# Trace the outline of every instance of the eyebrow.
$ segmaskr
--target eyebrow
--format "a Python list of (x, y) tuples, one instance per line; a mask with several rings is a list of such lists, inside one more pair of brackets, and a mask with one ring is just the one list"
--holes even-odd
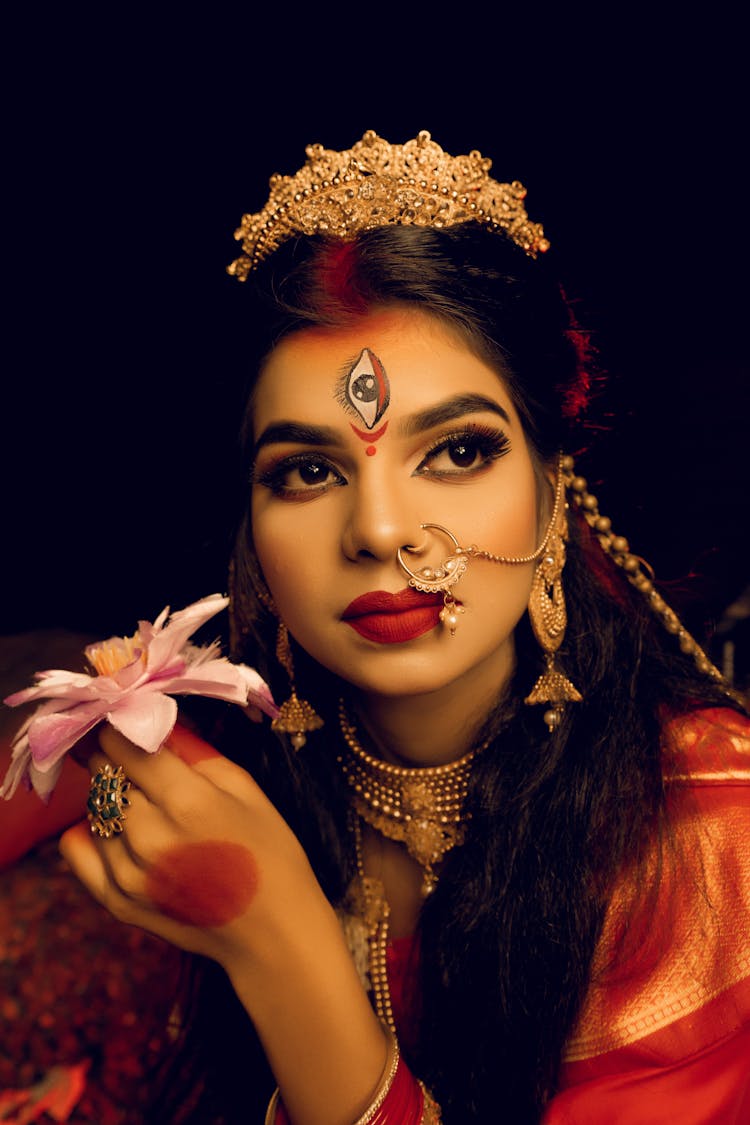
[[(443, 402), (408, 416), (399, 427), (404, 436), (412, 436), (470, 413), (489, 411), (498, 415), (511, 425), (511, 420), (506, 410), (492, 399), (480, 394), (466, 394), (455, 396)], [(284, 442), (315, 446), (336, 446), (341, 440), (340, 433), (333, 427), (302, 424), (291, 421), (281, 421), (267, 426), (259, 436), (252, 449), (252, 459), (255, 460), (260, 450), (266, 445)]]
[(337, 445), (341, 439), (338, 431), (331, 427), (302, 424), (289, 421), (281, 421), (270, 425), (264, 429), (253, 446), (252, 456), (254, 460), (262, 447), (269, 444), (286, 442), (317, 446)]
[(412, 436), (470, 413), (489, 412), (499, 415), (511, 426), (511, 419), (506, 410), (491, 398), (478, 394), (464, 394), (455, 396), (441, 403), (410, 415), (402, 422), (400, 429), (404, 436)]

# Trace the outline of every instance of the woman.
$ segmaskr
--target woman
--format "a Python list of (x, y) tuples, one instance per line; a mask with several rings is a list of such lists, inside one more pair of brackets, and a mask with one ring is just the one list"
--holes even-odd
[(358, 1122), (557, 1122), (738, 1121), (750, 1110), (746, 1060), (749, 1046), (748, 854), (740, 832), (748, 817), (748, 728), (740, 705), (607, 520), (569, 458), (589, 389), (585, 341), (546, 267), (544, 232), (527, 218), (520, 184), (497, 185), (479, 153), (452, 159), (424, 134), (402, 147), (369, 134), (345, 154), (313, 148), (297, 176), (272, 180), (269, 204), (240, 227), (244, 253), (229, 269), (252, 290), (247, 347), (248, 390), (240, 521), (232, 566), (233, 655), (257, 665), (284, 704), (271, 732), (223, 716), (220, 729), (178, 733), (154, 760), (107, 728), (91, 767), (121, 766), (133, 785), (124, 832), (104, 841), (77, 827), (64, 836), (63, 853), (94, 895), (123, 920), (149, 929), (199, 957), (183, 1018), (177, 1082), (172, 1074), (154, 1120), (283, 1121), (312, 1125)]

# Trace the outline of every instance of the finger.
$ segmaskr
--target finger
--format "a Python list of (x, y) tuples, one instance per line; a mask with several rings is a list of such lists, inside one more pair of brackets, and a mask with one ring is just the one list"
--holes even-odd
[(91, 755), (97, 751), (99, 746), (99, 731), (95, 728), (86, 733), (70, 750), (70, 755), (77, 763), (85, 768)]
[(159, 855), (168, 850), (175, 840), (175, 823), (163, 810), (152, 803), (142, 791), (131, 787), (127, 792), (128, 805), (121, 812), (122, 831), (107, 838), (101, 838), (102, 855), (114, 861), (121, 851), (127, 854), (128, 861), (143, 870), (147, 870)]
[(94, 841), (86, 823), (82, 822), (64, 832), (59, 841), (59, 849), (74, 875), (78, 878), (95, 900), (120, 921), (143, 928), (186, 950), (207, 953), (202, 934), (175, 916), (175, 911), (170, 918), (147, 897), (140, 903), (134, 898), (123, 893), (111, 876), (105, 848), (114, 841)]
[[(153, 803), (163, 806), (165, 795), (172, 790), (190, 785), (192, 769), (165, 746), (154, 753), (147, 752), (131, 742), (109, 725), (104, 725), (99, 736), (100, 751), (112, 765), (120, 765), (131, 783), (144, 792)], [(93, 755), (92, 762), (97, 763), (101, 760), (98, 755)]]
[[(169, 737), (174, 740), (174, 748), (166, 744), (154, 754), (149, 754), (130, 742), (108, 725), (101, 730), (100, 746), (113, 765), (122, 765), (129, 780), (145, 793), (153, 803), (168, 809), (175, 800), (179, 806), (184, 798), (197, 793), (196, 781), (201, 780), (227, 792), (248, 797), (258, 789), (247, 772), (221, 755), (197, 736), (185, 730)], [(184, 759), (183, 754), (193, 760), (193, 765)]]
[(80, 822), (61, 835), (59, 843), (59, 850), (76, 877), (80, 880), (95, 899), (118, 917), (123, 916), (122, 905), (109, 876), (104, 858), (94, 839), (86, 822)]
[(178, 722), (164, 744), (164, 745), (189, 766), (196, 767), (205, 762), (214, 761), (224, 761), (228, 760), (212, 746), (193, 731)]
[[(81, 822), (65, 832), (60, 838), (59, 849), (71, 870), (95, 900), (119, 921), (146, 929), (186, 948), (191, 948), (186, 940), (180, 941), (181, 927), (176, 927), (155, 913), (145, 892), (146, 878), (142, 872), (124, 866), (122, 858), (117, 862), (107, 855), (107, 846), (117, 842), (111, 839), (98, 841), (93, 838), (85, 822)], [(132, 879), (134, 889), (128, 893), (120, 885), (121, 878), (127, 886)]]

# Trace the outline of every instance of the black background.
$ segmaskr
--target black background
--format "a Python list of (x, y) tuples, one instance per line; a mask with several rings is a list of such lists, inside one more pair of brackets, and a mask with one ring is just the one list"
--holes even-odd
[(741, 29), (718, 7), (693, 18), (609, 5), (598, 13), (507, 8), (412, 12), (379, 8), (318, 11), (305, 22), (291, 9), (231, 19), (204, 12), (30, 12), (9, 30), (6, 145), (11, 195), (6, 217), (6, 356), (2, 409), (3, 570), (0, 634), (56, 626), (107, 633), (131, 631), (137, 619), (225, 587), (226, 475), (232, 463), (237, 379), (242, 376), (242, 287), (225, 273), (240, 215), (263, 204), (270, 173), (296, 171), (308, 142), (348, 148), (368, 127), (399, 143), (425, 127), (451, 153), (477, 148), (493, 159), (493, 175), (526, 183), (530, 215), (545, 223), (559, 272), (583, 322), (592, 327), (610, 381), (598, 407), (606, 428), (579, 467), (595, 486), (603, 511), (665, 580), (695, 574), (687, 612), (693, 624), (716, 621), (747, 583), (747, 262), (746, 103)]

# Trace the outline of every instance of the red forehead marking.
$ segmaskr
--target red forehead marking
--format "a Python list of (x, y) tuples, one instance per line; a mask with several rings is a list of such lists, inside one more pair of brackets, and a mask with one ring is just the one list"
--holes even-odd
[(252, 901), (259, 885), (259, 872), (254, 856), (242, 845), (226, 841), (205, 840), (198, 843), (176, 845), (161, 854), (147, 875), (146, 888), (148, 897), (164, 914), (182, 924), (200, 927), (220, 927), (243, 914)]
[(371, 456), (376, 454), (377, 450), (375, 446), (368, 446), (365, 451), (366, 455)]
[(377, 441), (385, 432), (388, 426), (388, 421), (386, 421), (378, 430), (370, 433), (359, 429), (351, 423), (350, 424), (353, 431), (357, 437), (364, 441), (371, 442)]

